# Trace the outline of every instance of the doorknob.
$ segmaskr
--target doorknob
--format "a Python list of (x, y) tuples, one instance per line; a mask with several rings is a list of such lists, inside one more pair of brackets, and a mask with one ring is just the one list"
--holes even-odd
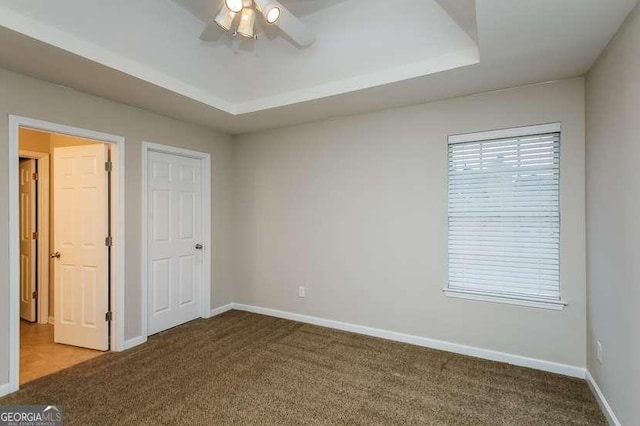
[(203, 249), (203, 245), (201, 244), (196, 244), (195, 247), (196, 250), (201, 250)]
[(49, 255), (51, 256), (49, 257), (54, 258), (60, 258), (61, 256), (60, 252), (56, 252)]

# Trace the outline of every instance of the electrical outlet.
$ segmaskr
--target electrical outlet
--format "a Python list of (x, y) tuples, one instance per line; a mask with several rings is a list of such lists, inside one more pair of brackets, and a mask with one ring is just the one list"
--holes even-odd
[(306, 296), (306, 288), (304, 286), (300, 286), (299, 289), (299, 294), (298, 294), (300, 298), (305, 298)]
[(597, 341), (596, 344), (596, 356), (598, 361), (602, 364), (603, 362), (603, 349), (602, 345), (600, 341)]

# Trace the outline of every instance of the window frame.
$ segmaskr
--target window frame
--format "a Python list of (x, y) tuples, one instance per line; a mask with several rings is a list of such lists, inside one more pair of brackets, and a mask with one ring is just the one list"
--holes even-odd
[[(560, 248), (558, 259), (560, 267), (558, 286), (559, 300), (538, 299), (528, 296), (519, 296), (515, 295), (486, 293), (470, 290), (449, 288), (450, 259), (447, 254), (447, 275), (446, 282), (443, 292), (448, 297), (506, 304), (537, 308), (556, 310), (563, 310), (567, 305), (562, 296), (562, 224), (561, 220), (562, 214), (562, 191), (561, 184), (559, 184), (559, 206), (560, 220), (559, 224)], [(454, 135), (449, 136), (447, 142), (447, 164), (449, 164), (449, 145), (468, 142), (475, 142), (517, 137), (523, 137), (551, 133), (559, 133), (562, 141), (562, 128), (561, 123), (550, 123), (546, 124), (494, 130)], [(447, 166), (447, 223), (449, 220), (449, 184), (450, 174)], [(450, 236), (449, 231), (449, 226), (447, 226), (447, 253), (449, 253)], [(562, 175), (562, 155), (561, 153), (559, 168)], [(560, 141), (560, 150), (562, 153), (562, 145)]]

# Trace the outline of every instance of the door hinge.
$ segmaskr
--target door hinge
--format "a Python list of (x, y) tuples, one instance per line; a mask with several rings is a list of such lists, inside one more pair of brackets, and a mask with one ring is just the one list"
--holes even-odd
[(110, 311), (105, 314), (105, 321), (107, 322), (111, 322), (113, 319), (113, 313)]
[(32, 179), (35, 181), (37, 181), (39, 178), (39, 174), (36, 172), (35, 171), (32, 175)]
[(38, 297), (38, 292), (36, 291), (35, 290), (32, 294), (32, 298), (35, 299), (39, 298)]
[(32, 235), (32, 239), (34, 240), (38, 240), (39, 238), (39, 233), (37, 232), (33, 232)]
[(113, 238), (110, 236), (109, 236), (105, 238), (105, 244), (107, 247), (111, 247), (113, 244)]
[(107, 161), (106, 163), (105, 161), (105, 170), (108, 172), (112, 172), (113, 167), (113, 163), (111, 161)]

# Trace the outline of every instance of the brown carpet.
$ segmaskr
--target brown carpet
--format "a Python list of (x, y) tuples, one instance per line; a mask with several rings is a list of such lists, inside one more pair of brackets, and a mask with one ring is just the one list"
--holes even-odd
[(198, 320), (151, 337), (147, 344), (123, 353), (106, 355), (24, 385), (20, 391), (0, 400), (0, 404), (61, 404), (65, 411), (66, 425), (140, 424), (309, 424), (313, 425), (336, 424), (382, 425), (393, 424), (461, 425), (474, 424), (501, 425), (606, 425), (605, 421), (585, 381), (504, 364), (482, 360), (239, 311), (232, 311), (209, 320)]

